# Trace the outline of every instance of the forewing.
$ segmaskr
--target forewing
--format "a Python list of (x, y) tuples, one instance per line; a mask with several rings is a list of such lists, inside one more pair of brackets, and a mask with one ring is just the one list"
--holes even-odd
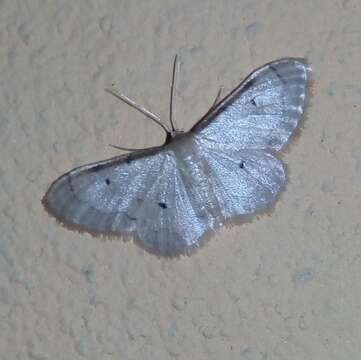
[(211, 111), (193, 127), (191, 131), (195, 132), (198, 136), (218, 144), (231, 144), (238, 149), (267, 149), (279, 151), (287, 142), (303, 117), (307, 95), (310, 71), (304, 59), (285, 58), (267, 64), (252, 73), (235, 89), (227, 96)]
[(44, 197), (43, 202), (48, 211), (53, 214), (56, 218), (67, 225), (71, 225), (90, 232), (106, 234), (118, 234), (135, 231), (136, 227), (136, 215), (147, 193), (160, 176), (166, 157), (164, 151), (135, 153), (88, 165), (77, 168), (63, 175), (53, 183)]

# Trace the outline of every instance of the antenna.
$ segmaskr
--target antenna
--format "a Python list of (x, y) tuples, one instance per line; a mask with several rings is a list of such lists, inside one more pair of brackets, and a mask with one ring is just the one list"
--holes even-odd
[(117, 91), (112, 89), (106, 88), (105, 91), (111, 94), (117, 98), (121, 100), (135, 109), (142, 113), (149, 118), (162, 127), (167, 134), (170, 134), (171, 132), (167, 125), (162, 123), (159, 117), (143, 107), (139, 105), (129, 98), (123, 94), (118, 92)]
[(170, 99), (169, 118), (172, 130), (173, 131), (175, 131), (175, 128), (173, 120), (173, 102), (175, 87), (177, 61), (178, 55), (176, 54), (174, 58), (173, 65), (172, 75), (172, 79), (170, 93)]

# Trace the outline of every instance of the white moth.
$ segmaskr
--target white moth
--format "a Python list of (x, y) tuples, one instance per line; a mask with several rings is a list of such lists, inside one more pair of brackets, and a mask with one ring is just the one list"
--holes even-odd
[[(114, 235), (133, 233), (144, 248), (151, 252), (166, 255), (186, 254), (199, 245), (205, 233), (217, 229), (227, 220), (237, 217), (242, 219), (264, 211), (272, 206), (285, 186), (287, 179), (284, 165), (275, 154), (285, 147), (303, 117), (309, 82), (310, 69), (304, 59), (284, 58), (269, 63), (255, 70), (230, 93), (212, 106), (210, 110), (187, 132), (175, 130), (171, 116), (171, 130), (154, 115), (121, 94), (114, 94), (151, 118), (165, 129), (167, 136), (164, 145), (148, 149), (138, 150), (106, 160), (82, 166), (69, 171), (53, 182), (43, 199), (44, 207), (60, 221), (66, 225), (95, 234)], [(172, 101), (176, 63), (175, 59), (173, 69), (173, 78), (171, 92), (171, 105)]]

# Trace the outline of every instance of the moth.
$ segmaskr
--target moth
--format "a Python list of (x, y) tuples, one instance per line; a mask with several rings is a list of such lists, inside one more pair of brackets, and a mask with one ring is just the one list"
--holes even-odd
[(236, 218), (248, 218), (273, 206), (287, 181), (286, 170), (276, 154), (287, 145), (303, 117), (308, 96), (310, 68), (304, 59), (294, 58), (285, 58), (270, 62), (252, 72), (232, 91), (221, 99), (217, 98), (210, 110), (186, 133), (175, 129), (172, 118), (172, 105), (176, 64), (175, 57), (170, 102), (170, 128), (155, 115), (121, 94), (108, 90), (159, 124), (166, 132), (165, 143), (161, 146), (133, 151), (110, 159), (78, 167), (66, 173), (53, 182), (43, 198), (43, 203), (48, 212), (65, 225), (94, 234), (115, 235), (133, 234), (144, 249), (162, 255), (175, 255), (189, 252), (199, 246), (205, 234), (218, 228), (227, 221)]

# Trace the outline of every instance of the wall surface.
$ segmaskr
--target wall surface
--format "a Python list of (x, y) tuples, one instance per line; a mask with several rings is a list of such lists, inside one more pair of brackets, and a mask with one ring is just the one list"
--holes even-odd
[[(195, 0), (169, 1), (163, 0), (99, 1), (1, 0), (0, 8), (0, 358), (6, 360), (150, 359), (331, 360), (357, 360), (361, 358), (361, 217), (361, 102), (361, 70), (361, 2), (356, 0), (307, 1), (285, 0)], [(210, 107), (221, 85), (227, 92), (253, 69), (271, 60), (287, 56), (307, 57), (313, 68), (313, 96), (301, 135), (282, 157), (289, 170), (289, 184), (273, 212), (244, 225), (220, 229), (205, 246), (193, 255), (173, 259), (159, 258), (146, 252), (131, 241), (105, 241), (63, 228), (43, 210), (41, 199), (53, 179), (73, 167), (119, 154), (109, 143), (132, 147), (144, 147), (162, 143), (165, 135), (152, 122), (103, 91), (111, 84), (167, 120), (171, 63), (176, 52), (182, 57), (176, 100), (176, 120), (179, 127), (187, 129)]]

